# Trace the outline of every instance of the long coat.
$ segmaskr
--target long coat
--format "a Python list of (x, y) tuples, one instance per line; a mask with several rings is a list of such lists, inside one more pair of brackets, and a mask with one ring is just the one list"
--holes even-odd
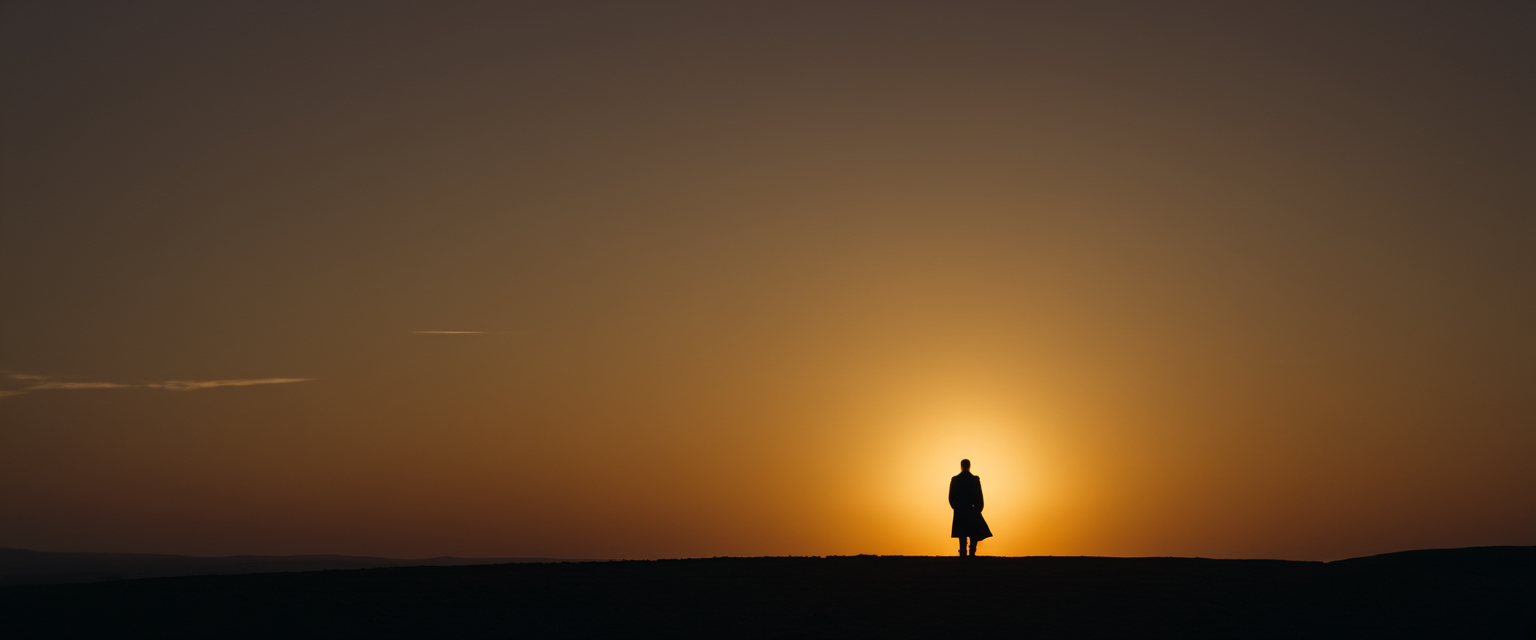
[(968, 537), (975, 541), (987, 538), (993, 535), (981, 513), (984, 507), (984, 500), (979, 477), (972, 474), (968, 471), (963, 471), (951, 479), (949, 491), (949, 502), (954, 512), (951, 537), (957, 538)]

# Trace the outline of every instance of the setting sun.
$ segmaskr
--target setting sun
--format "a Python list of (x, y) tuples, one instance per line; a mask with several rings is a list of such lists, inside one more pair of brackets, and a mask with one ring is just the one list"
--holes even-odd
[(42, 551), (578, 559), (957, 554), (947, 490), (967, 458), (985, 495), (983, 556), (1191, 556), (1329, 561), (1397, 550), (1528, 543), (1536, 533), (1531, 251), (1528, 19), (1452, 6), (1061, 4), (711, 3), (269, 3), (8, 5), (0, 253), (0, 546)]

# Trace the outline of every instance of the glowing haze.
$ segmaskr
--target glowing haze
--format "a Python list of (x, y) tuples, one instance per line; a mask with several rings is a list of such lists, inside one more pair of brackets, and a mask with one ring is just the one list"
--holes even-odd
[(951, 552), (946, 484), (966, 456), (984, 481), (994, 554), (1184, 555), (1326, 559), (1412, 548), (1536, 543), (1536, 348), (1532, 16), (1529, 3), (602, 3), (7, 3), (4, 7), (0, 257), (0, 547), (123, 552), (608, 557)]

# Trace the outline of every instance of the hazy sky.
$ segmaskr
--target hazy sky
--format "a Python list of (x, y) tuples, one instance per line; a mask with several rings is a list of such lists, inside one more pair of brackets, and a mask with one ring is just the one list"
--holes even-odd
[(1328, 559), (1423, 547), (1536, 543), (1536, 10), (1527, 2), (372, 3), (5, 2), (0, 87), (0, 546), (52, 550), (195, 553), (619, 557), (952, 552), (946, 482), (967, 456), (986, 489), (993, 555), (1182, 555)]

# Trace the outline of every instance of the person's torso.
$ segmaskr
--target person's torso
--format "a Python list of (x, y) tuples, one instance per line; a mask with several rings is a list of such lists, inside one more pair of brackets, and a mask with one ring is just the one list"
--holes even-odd
[(979, 477), (967, 472), (963, 472), (953, 477), (955, 484), (957, 504), (973, 505), (979, 502), (980, 492)]

